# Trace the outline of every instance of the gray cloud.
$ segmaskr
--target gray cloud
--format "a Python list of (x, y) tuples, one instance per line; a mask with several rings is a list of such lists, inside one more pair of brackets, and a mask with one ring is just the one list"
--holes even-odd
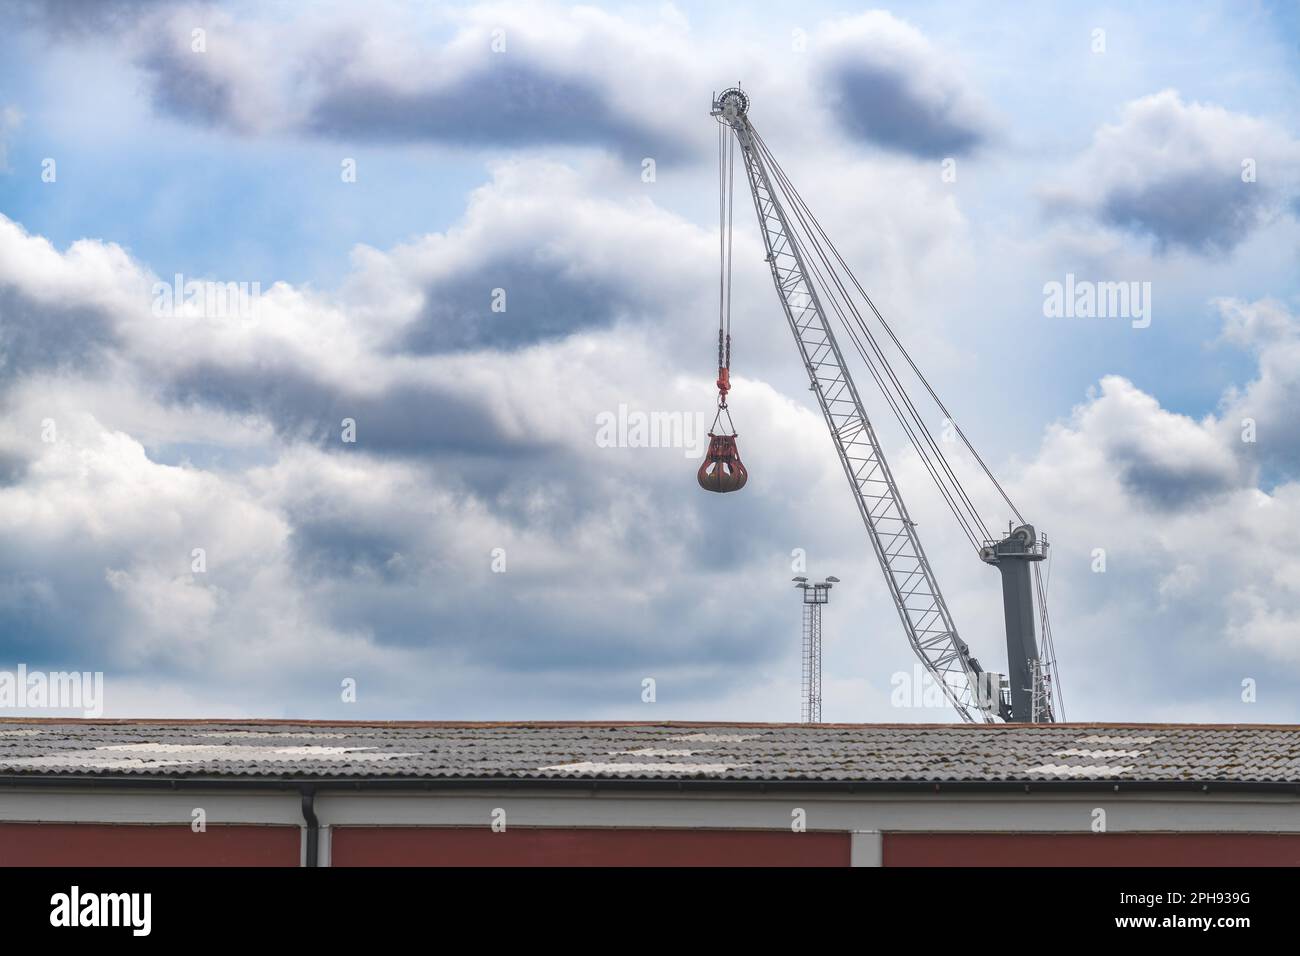
[[(569, 276), (563, 263), (524, 253), (491, 258), (473, 273), (447, 277), (427, 289), (425, 306), (394, 348), (424, 354), (483, 348), (514, 350), (586, 330), (607, 327), (623, 316), (644, 316), (650, 307), (643, 290), (602, 278)], [(492, 289), (501, 288), (506, 291), (506, 312), (491, 311)]]
[(918, 30), (882, 11), (873, 11), (862, 16), (832, 23), (823, 29), (819, 43), (823, 63), (819, 76), (835, 120), (853, 137), (891, 150), (926, 159), (967, 155), (991, 139), (992, 124), (983, 105), (938, 49)]
[(0, 653), (6, 661), (24, 661), (34, 668), (51, 661), (79, 669), (101, 669), (117, 658), (120, 629), (129, 626), (129, 614), (119, 604), (105, 580), (102, 562), (121, 558), (126, 548), (116, 542), (82, 551), (72, 560), (66, 548), (28, 536), (19, 548), (12, 545), (0, 550)]
[(848, 132), (859, 139), (890, 149), (928, 159), (967, 155), (986, 141), (987, 131), (980, 121), (964, 112), (954, 95), (938, 99), (921, 95), (910, 76), (868, 63), (843, 62), (829, 71), (828, 79), (836, 117)]
[(1200, 505), (1210, 499), (1240, 488), (1241, 482), (1237, 475), (1217, 462), (1199, 461), (1190, 456), (1184, 460), (1171, 462), (1154, 457), (1148, 448), (1139, 443), (1120, 441), (1110, 445), (1109, 454), (1119, 470), (1121, 481), (1137, 499), (1162, 510), (1181, 510)]
[(53, 37), (79, 37), (106, 32), (118, 33), (133, 26), (142, 15), (161, 6), (167, 0), (0, 0), (0, 10), (8, 13), (23, 22), (37, 26)]
[[(662, 479), (628, 484), (627, 462), (593, 473), (590, 458), (573, 455), (537, 469), (514, 470), (496, 495), (470, 481), (449, 499), (457, 504), (454, 515), (423, 494), (385, 502), (351, 502), (346, 508), (314, 499), (289, 504), (294, 527), (295, 566), (303, 568), (306, 588), (319, 595), (316, 606), (334, 628), (366, 630), (381, 647), (424, 648), (508, 673), (555, 672), (568, 680), (581, 673), (606, 683), (634, 666), (642, 668), (626, 688), (636, 689), (642, 676), (695, 665), (717, 674), (731, 665), (747, 665), (772, 653), (784, 630), (771, 625), (782, 593), (739, 605), (707, 601), (682, 618), (678, 609), (691, 604), (701, 582), (723, 583), (752, 564), (754, 556), (686, 546), (672, 526), (628, 518), (659, 513), (699, 520), (701, 534), (721, 542), (735, 517), (712, 512), (711, 501), (688, 497)], [(661, 583), (645, 583), (645, 561), (671, 559), (678, 572)], [(504, 575), (489, 571), (490, 549), (503, 545), (510, 563)], [(481, 513), (483, 523), (472, 538), (465, 535), (464, 515)], [(600, 527), (605, 539), (594, 553), (579, 544)], [(510, 503), (532, 494), (533, 506), (521, 510)], [(574, 474), (590, 474), (582, 490), (574, 487)], [(746, 510), (767, 511), (776, 503), (760, 501)], [(629, 616), (626, 602), (635, 602), (641, 611)], [(620, 500), (616, 488), (640, 500)]]
[(384, 525), (368, 528), (358, 526), (356, 515), (344, 514), (332, 520), (308, 514), (295, 515), (290, 540), (290, 547), (306, 573), (314, 577), (331, 580), (370, 576), (376, 577), (385, 584), (402, 583), (406, 572), (402, 552), (417, 529)]
[(1203, 255), (1227, 254), (1265, 223), (1292, 210), (1300, 187), (1300, 145), (1275, 125), (1214, 106), (1183, 102), (1176, 91), (1168, 90), (1127, 103), (1117, 123), (1099, 128), (1091, 145), (1058, 182), (1041, 191), (1047, 211), (1055, 215), (1084, 215), (1102, 224), (1152, 239), (1158, 251), (1181, 249)]
[(529, 454), (540, 450), (537, 443), (507, 437), (498, 422), (489, 415), (483, 405), (454, 392), (432, 386), (398, 383), (376, 391), (347, 388), (319, 379), (310, 370), (284, 362), (277, 367), (232, 367), (206, 363), (196, 366), (159, 371), (170, 378), (161, 395), (166, 401), (180, 405), (201, 402), (238, 414), (262, 415), (287, 441), (308, 441), (323, 447), (349, 450), (340, 440), (342, 419), (351, 418), (357, 423), (358, 445), (372, 452), (420, 456), (459, 454)]
[(16, 450), (0, 448), (0, 487), (10, 486), (18, 484), (25, 478), (31, 461), (29, 457)]
[(206, 53), (193, 53), (188, 46), (189, 39), (165, 30), (149, 36), (135, 63), (151, 75), (150, 93), (155, 110), (182, 120), (243, 130), (247, 124), (237, 111), (237, 79), (234, 69), (224, 70), (213, 65), (213, 59)]
[(117, 340), (112, 317), (104, 307), (76, 302), (70, 295), (60, 302), (40, 301), (11, 286), (0, 285), (0, 374), (11, 383), (24, 372), (63, 366), (86, 368), (101, 363), (106, 349)]
[(652, 126), (636, 113), (616, 106), (595, 74), (575, 74), (512, 54), (464, 63), (446, 81), (415, 84), (385, 76), (384, 69), (354, 62), (352, 51), (331, 39), (281, 54), (302, 59), (292, 67), (314, 76), (310, 94), (300, 95), (289, 80), (253, 62), (273, 54), (267, 35), (244, 24), (225, 23), (210, 31), (205, 53), (193, 53), (184, 22), (142, 31), (135, 63), (150, 76), (150, 93), (156, 110), (186, 121), (249, 133), (267, 128), (341, 140), (398, 143), (431, 142), (469, 148), (515, 148), (542, 145), (602, 146), (636, 158), (651, 155), (665, 162), (680, 158), (687, 151), (683, 140)]
[(1267, 189), (1249, 189), (1236, 177), (1229, 178), (1208, 169), (1172, 175), (1165, 179), (1139, 184), (1118, 184), (1102, 198), (1096, 213), (1102, 222), (1136, 233), (1152, 235), (1161, 251), (1176, 246), (1204, 254), (1228, 252), (1246, 238), (1268, 215), (1274, 200)]
[(633, 112), (615, 106), (594, 76), (568, 76), (552, 68), (503, 56), (490, 59), (486, 65), (464, 71), (445, 86), (408, 91), (375, 81), (336, 80), (313, 104), (303, 127), (311, 133), (342, 139), (439, 142), (468, 147), (517, 147), (548, 144), (612, 146), (621, 153), (638, 158), (649, 155), (665, 160), (679, 159), (686, 147), (681, 140), (649, 126)]
[[(608, 25), (580, 22), (558, 35), (600, 52), (600, 57), (554, 45), (554, 24), (519, 10), (509, 54), (477, 54), (487, 48), (487, 33), (477, 15), (464, 18), (461, 31), (442, 47), (415, 41), (416, 31), (375, 34), (382, 42), (368, 46), (346, 17), (327, 18), (315, 30), (290, 32), (282, 23), (251, 18), (237, 19), (215, 3), (177, 8), (141, 0), (86, 5), (67, 0), (47, 7), (20, 5), (24, 20), (58, 41), (98, 32), (114, 34), (148, 81), (149, 96), (157, 112), (186, 122), (252, 134), (271, 131), (349, 141), (396, 143), (435, 143), (468, 148), (516, 148), (554, 145), (603, 147), (636, 160), (648, 155), (666, 163), (692, 155), (699, 141), (650, 120), (651, 112), (637, 107), (645, 101), (613, 95), (627, 77), (615, 70), (642, 59), (642, 75), (662, 75), (676, 55), (647, 59), (647, 37), (624, 58), (609, 52), (629, 44), (631, 36)], [(191, 32), (198, 26), (206, 31), (204, 51), (193, 51)], [(411, 61), (395, 61), (388, 55), (394, 48), (406, 51)]]

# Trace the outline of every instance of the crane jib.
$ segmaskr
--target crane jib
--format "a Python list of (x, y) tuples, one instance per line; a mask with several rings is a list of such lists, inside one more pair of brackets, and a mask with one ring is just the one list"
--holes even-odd
[[(749, 186), (772, 278), (811, 384), (910, 645), (950, 703), (965, 721), (1053, 720), (1049, 660), (1040, 660), (1034, 640), (1033, 589), (1020, 571), (1027, 573), (1029, 553), (1001, 550), (1013, 679), (1012, 694), (1003, 693), (1001, 676), (984, 671), (958, 632), (845, 359), (825, 308), (829, 304), (919, 452), (946, 501), (977, 550), (1009, 543), (992, 538), (952, 467), (925, 428), (914, 405), (849, 296), (842, 271), (860, 291), (860, 286), (769, 152), (748, 118), (749, 98), (742, 90), (730, 88), (714, 99), (713, 112), (723, 133), (733, 136)], [(867, 296), (861, 293), (885, 329), (889, 329)], [(1003, 488), (997, 490), (1018, 515)], [(1017, 622), (1012, 650), (1012, 617)], [(1048, 633), (1044, 604), (1043, 631)], [(986, 474), (993, 476), (975, 452)]]

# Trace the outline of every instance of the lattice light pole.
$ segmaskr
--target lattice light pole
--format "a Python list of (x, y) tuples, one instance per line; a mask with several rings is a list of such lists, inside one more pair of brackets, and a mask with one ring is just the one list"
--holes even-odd
[(822, 723), (822, 607), (828, 603), (830, 588), (840, 580), (831, 575), (822, 582), (810, 584), (805, 576), (797, 576), (793, 579), (796, 587), (802, 591), (803, 610), (802, 621), (802, 646), (801, 723)]

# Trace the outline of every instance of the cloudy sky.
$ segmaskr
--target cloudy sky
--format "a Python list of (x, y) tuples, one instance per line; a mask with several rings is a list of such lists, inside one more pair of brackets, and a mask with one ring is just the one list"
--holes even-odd
[[(694, 482), (713, 399), (718, 227), (713, 91), (743, 82), (758, 129), (1026, 516), (1052, 539), (1049, 590), (1067, 715), (1073, 720), (1294, 721), (1300, 719), (1300, 87), (1300, 16), (1291, 2), (1112, 5), (915, 3), (886, 9), (819, 4), (359, 4), (0, 2), (0, 669), (103, 670), (109, 716), (794, 720), (799, 714), (799, 603), (789, 581), (802, 554), (810, 575), (842, 578), (826, 615), (826, 720), (951, 721), (948, 709), (896, 706), (892, 680), (914, 664), (771, 288), (750, 206), (737, 204), (732, 406), (751, 480), (739, 495), (706, 495)], [(992, 670), (1004, 661), (998, 574), (976, 560), (865, 376), (862, 384), (962, 635)], [(1047, 315), (1045, 287), (1067, 280), (1150, 283), (1149, 319)], [(600, 421), (622, 415), (676, 415), (688, 432), (673, 448), (600, 441)], [(159, 288), (190, 282), (246, 284), (248, 302), (168, 301)], [(984, 487), (978, 500), (992, 526), (1010, 518)]]

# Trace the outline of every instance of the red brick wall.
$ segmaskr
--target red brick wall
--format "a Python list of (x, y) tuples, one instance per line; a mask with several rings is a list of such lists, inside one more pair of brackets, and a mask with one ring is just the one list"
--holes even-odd
[(847, 866), (850, 861), (850, 835), (845, 833), (721, 830), (530, 828), (513, 827), (498, 834), (489, 828), (337, 827), (331, 830), (331, 866), (402, 865), (511, 866), (666, 866), (689, 865), (728, 866)]
[[(332, 830), (331, 861), (334, 866), (395, 865), (533, 866), (538, 865), (664, 866), (681, 865), (742, 866), (848, 866), (851, 840), (848, 833), (722, 830), (518, 828), (495, 834), (489, 828), (385, 827), (339, 827)], [(885, 866), (1037, 865), (1042, 866), (1300, 866), (1300, 834), (1108, 834), (884, 833), (882, 858)], [(0, 866), (132, 866), (298, 866), (300, 857), (300, 829), (290, 826), (214, 825), (198, 835), (185, 825), (0, 823)]]
[(988, 833), (885, 833), (883, 839), (883, 865), (892, 866), (1300, 866), (1300, 834), (1148, 833), (1097, 834), (1091, 833), (1002, 834)]
[(287, 826), (209, 825), (204, 833), (194, 833), (188, 825), (127, 825), (123, 824), (7, 823), (0, 823), (0, 866), (298, 866), (300, 861), (300, 828)]

